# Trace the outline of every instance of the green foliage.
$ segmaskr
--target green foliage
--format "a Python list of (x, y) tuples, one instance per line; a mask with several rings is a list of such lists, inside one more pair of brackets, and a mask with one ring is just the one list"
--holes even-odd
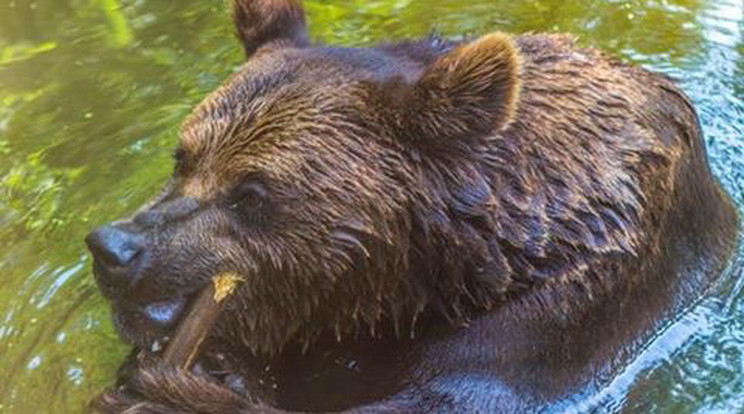
[(2, 206), (4, 210), (11, 210), (19, 223), (23, 223), (27, 230), (40, 230), (48, 226), (60, 226), (65, 225), (65, 220), (61, 216), (60, 207), (61, 195), (82, 172), (82, 168), (68, 169), (50, 169), (42, 162), (43, 158), (41, 153), (35, 153), (28, 156), (26, 162), (13, 167), (6, 175), (0, 178), (0, 194), (7, 204)]

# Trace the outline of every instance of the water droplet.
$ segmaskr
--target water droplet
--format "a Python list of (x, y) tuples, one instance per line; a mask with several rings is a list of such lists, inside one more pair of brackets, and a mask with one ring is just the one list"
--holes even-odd
[(68, 379), (76, 385), (80, 385), (83, 381), (83, 371), (82, 369), (78, 367), (73, 367), (75, 368), (71, 368), (67, 371), (67, 375)]
[(225, 383), (227, 387), (236, 392), (240, 393), (245, 392), (246, 388), (244, 380), (242, 377), (234, 374), (231, 374), (226, 377)]
[(32, 370), (36, 369), (41, 365), (42, 361), (42, 360), (41, 356), (37, 356), (33, 358), (32, 358), (27, 365), (27, 369)]

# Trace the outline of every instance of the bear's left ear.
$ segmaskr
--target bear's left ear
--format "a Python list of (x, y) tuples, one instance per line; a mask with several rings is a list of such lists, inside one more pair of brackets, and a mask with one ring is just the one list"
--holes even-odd
[(413, 141), (461, 140), (473, 137), (480, 138), (503, 128), (514, 118), (517, 109), (520, 91), (521, 58), (519, 52), (508, 35), (495, 33), (480, 38), (450, 52), (427, 67), (418, 81), (412, 85), (395, 82), (383, 86), (382, 91), (389, 116), (393, 118), (397, 135)]
[(299, 0), (231, 0), (233, 20), (239, 37), (242, 43), (247, 57), (252, 56), (259, 48), (272, 44), (279, 47), (293, 46), (300, 47), (308, 45), (304, 11)]

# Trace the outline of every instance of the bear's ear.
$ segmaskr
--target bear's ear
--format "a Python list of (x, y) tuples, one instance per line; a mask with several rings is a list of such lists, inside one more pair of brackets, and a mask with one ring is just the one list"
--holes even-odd
[(270, 45), (279, 47), (290, 46), (301, 47), (307, 45), (307, 37), (304, 10), (299, 0), (232, 0), (232, 17), (239, 37), (243, 45), (247, 57), (251, 56), (261, 47)]
[(521, 58), (518, 50), (508, 35), (497, 33), (487, 35), (454, 50), (437, 60), (424, 70), (419, 80), (413, 84), (392, 83), (383, 87), (386, 104), (390, 109), (398, 135), (413, 140), (458, 140), (470, 138), (481, 138), (505, 127), (514, 117), (518, 104), (520, 89)]

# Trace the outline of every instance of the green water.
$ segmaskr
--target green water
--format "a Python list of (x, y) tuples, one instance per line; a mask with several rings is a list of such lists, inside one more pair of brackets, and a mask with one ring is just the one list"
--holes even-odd
[[(154, 193), (172, 169), (171, 153), (180, 121), (199, 100), (239, 66), (242, 53), (233, 39), (223, 0), (0, 0), (0, 413), (79, 413), (91, 396), (108, 383), (126, 351), (113, 332), (106, 305), (93, 283), (83, 238), (90, 228), (131, 212)], [(438, 33), (449, 36), (502, 30), (513, 32), (542, 31), (575, 33), (584, 44), (602, 47), (619, 56), (676, 77), (697, 104), (705, 130), (713, 169), (743, 208), (744, 201), (744, 0), (468, 0), (306, 0), (313, 39), (336, 44), (355, 45), (382, 40)], [(744, 412), (744, 282), (740, 282), (744, 261), (741, 253), (714, 289), (656, 338), (630, 367), (606, 389), (582, 400), (575, 410), (678, 413), (697, 412)]]

